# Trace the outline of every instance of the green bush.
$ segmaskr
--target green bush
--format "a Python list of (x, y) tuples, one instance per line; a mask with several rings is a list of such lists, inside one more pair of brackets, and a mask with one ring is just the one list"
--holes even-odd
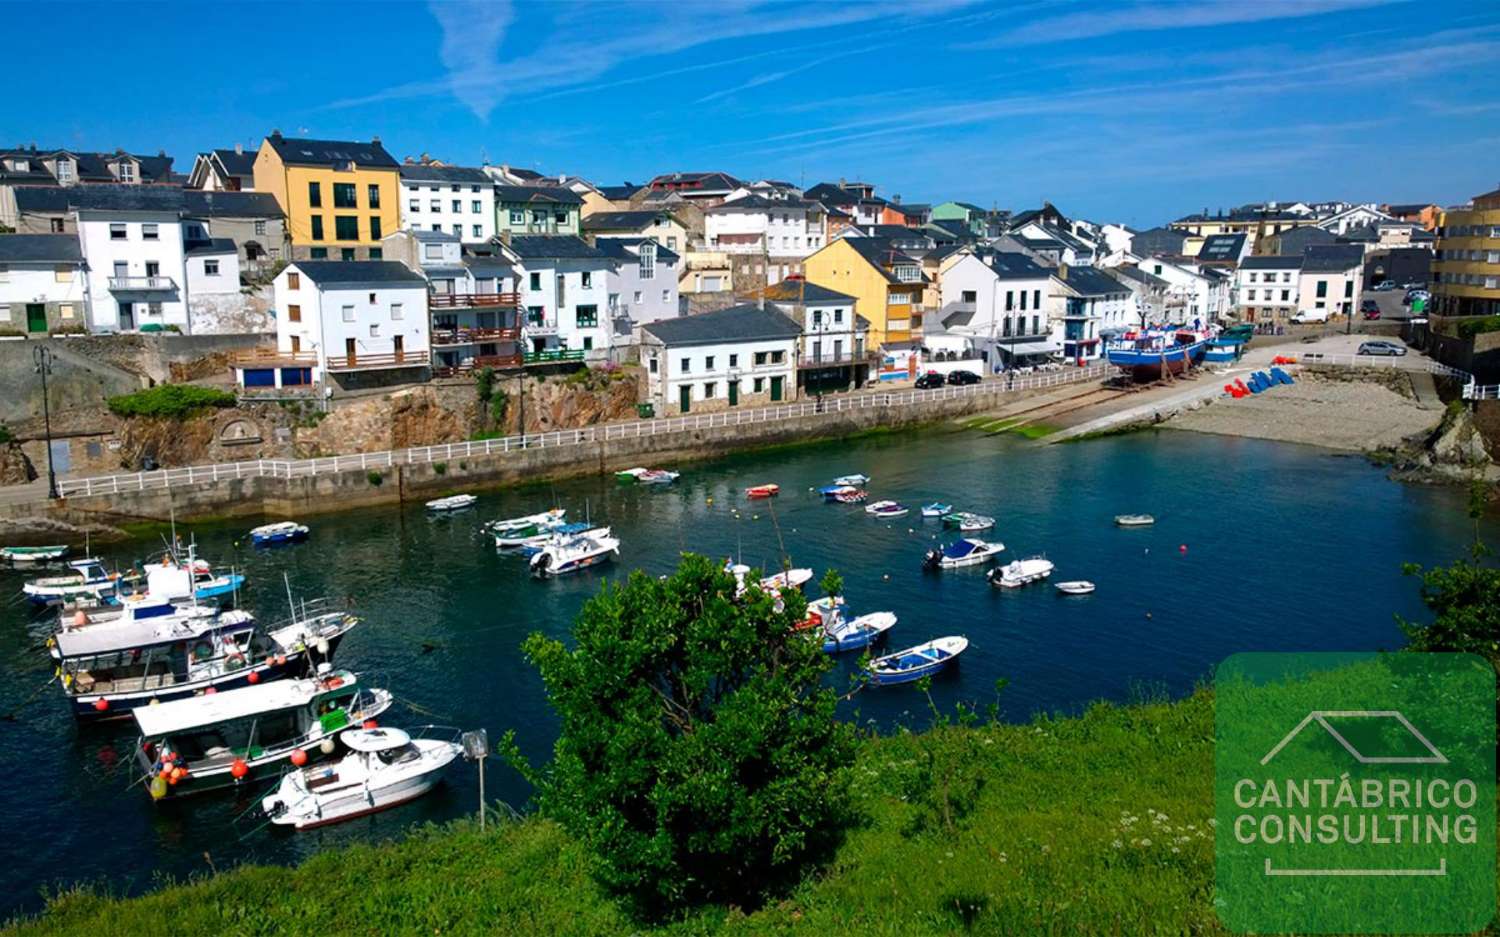
[(1457, 331), (1460, 338), (1471, 339), (1477, 335), (1491, 332), (1500, 331), (1500, 315), (1491, 315), (1478, 318), (1462, 320), (1457, 324)]
[(82, 324), (71, 324), (67, 325), (60, 325), (50, 330), (50, 335), (54, 336), (75, 335), (80, 335), (87, 334), (87, 330)]
[(161, 417), (184, 418), (206, 409), (233, 407), (237, 401), (234, 394), (216, 388), (181, 384), (163, 384), (148, 389), (109, 398), (107, 404), (112, 413), (122, 417)]
[(446, 462), (439, 461), (434, 463), (432, 467), (434, 471), (437, 475), (442, 476), (446, 474), (448, 467)]
[(372, 470), (367, 473), (367, 479), (370, 485), (378, 487), (383, 484), (383, 474), (377, 471)]
[(622, 586), (607, 587), (585, 605), (574, 625), (575, 650), (535, 632), (522, 647), (540, 672), (562, 726), (552, 762), (541, 772), (531, 770), (508, 735), (501, 750), (536, 786), (542, 814), (557, 820), (597, 856), (596, 877), (606, 888), (633, 901), (638, 911), (653, 916), (709, 900), (748, 906), (795, 881), (836, 846), (851, 815), (848, 786), (856, 745), (854, 728), (836, 718), (836, 694), (821, 682), (831, 663), (821, 650), (821, 636), (792, 630), (805, 612), (805, 601), (792, 591), (781, 601), (755, 588), (737, 597), (735, 578), (706, 557), (686, 553), (674, 575), (660, 580), (636, 570)]
[(0, 423), (0, 444), (8, 444), (14, 440), (14, 435), (7, 425)]

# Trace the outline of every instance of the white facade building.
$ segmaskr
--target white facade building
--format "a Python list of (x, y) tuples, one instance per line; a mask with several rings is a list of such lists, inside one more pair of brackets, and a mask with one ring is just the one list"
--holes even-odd
[(1172, 262), (1160, 257), (1153, 257), (1140, 260), (1139, 269), (1167, 281), (1165, 313), (1171, 324), (1191, 324), (1196, 320), (1205, 324), (1216, 321), (1228, 308), (1228, 288), (1219, 281), (1198, 271), (1193, 264)]
[(774, 257), (806, 257), (826, 244), (826, 217), (820, 205), (798, 199), (769, 198), (746, 193), (708, 209), (704, 212), (705, 238), (709, 250), (740, 254), (761, 254)]
[(600, 237), (595, 241), (595, 248), (607, 255), (613, 263), (607, 273), (607, 305), (611, 320), (617, 323), (616, 338), (632, 335), (634, 327), (680, 315), (678, 281), (681, 264), (680, 257), (654, 240), (642, 238)]
[(1316, 222), (1316, 226), (1337, 235), (1342, 235), (1354, 228), (1394, 221), (1392, 217), (1371, 205), (1355, 205)]
[(608, 313), (609, 277), (614, 262), (605, 254), (573, 235), (514, 236), (501, 248), (516, 270), (525, 353), (539, 360), (604, 360), (610, 352), (613, 329)]
[(1236, 318), (1244, 322), (1284, 324), (1297, 312), (1300, 295), (1301, 256), (1262, 255), (1244, 258), (1235, 275), (1234, 299)]
[(417, 165), (403, 165), (400, 169), (400, 209), (401, 227), (407, 230), (438, 231), (456, 235), (465, 243), (485, 243), (496, 235), (496, 207), (494, 182), (484, 170), (472, 168)]
[(773, 305), (760, 306), (747, 304), (695, 315), (650, 323), (642, 328), (641, 360), (648, 377), (648, 397), (662, 415), (721, 410), (746, 405), (760, 405), (793, 399), (796, 392), (796, 361), (800, 331), (798, 324)]
[(82, 270), (83, 263), (78, 237), (67, 234), (47, 234), (25, 235), (0, 235), (0, 334), (43, 334), (58, 329), (70, 331), (86, 327), (88, 308), (87, 282)]
[(110, 211), (80, 210), (76, 213), (79, 237), (87, 272), (92, 330), (108, 332), (134, 331), (150, 325), (163, 329), (173, 327), (185, 333), (190, 331), (183, 225), (176, 211)]
[(937, 317), (946, 333), (966, 338), (971, 350), (984, 360), (992, 373), (1032, 360), (1045, 358), (1061, 350), (1061, 343), (1053, 337), (1052, 300), (1059, 288), (1052, 268), (1044, 267), (1022, 253), (1003, 251), (990, 253), (965, 250), (945, 263), (941, 273), (941, 304)]

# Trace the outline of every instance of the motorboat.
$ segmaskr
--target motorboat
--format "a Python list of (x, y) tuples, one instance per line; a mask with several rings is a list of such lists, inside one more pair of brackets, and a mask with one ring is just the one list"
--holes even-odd
[(460, 511), (471, 507), (478, 502), (478, 497), (472, 494), (458, 494), (429, 501), (425, 503), (426, 510), (437, 513), (444, 513)]
[(539, 547), (555, 537), (574, 535), (592, 529), (593, 525), (585, 521), (575, 523), (560, 523), (552, 526), (536, 525), (520, 528), (514, 528), (502, 533), (498, 532), (493, 535), (496, 547), (503, 550), (525, 550), (526, 548)]
[(909, 509), (904, 505), (894, 501), (886, 500), (873, 503), (865, 508), (866, 513), (879, 518), (895, 518), (904, 516), (909, 513)]
[(1004, 544), (999, 542), (989, 542), (974, 538), (963, 538), (946, 545), (928, 550), (924, 558), (924, 567), (928, 569), (937, 569), (958, 568), (986, 563), (1005, 549)]
[(1059, 593), (1067, 595), (1086, 595), (1094, 592), (1096, 588), (1094, 582), (1082, 580), (1057, 582), (1054, 586)]
[(877, 686), (909, 683), (934, 674), (957, 662), (958, 657), (969, 645), (968, 639), (961, 636), (946, 636), (872, 660), (867, 666), (870, 682)]
[[(799, 589), (813, 578), (813, 570), (809, 568), (790, 568), (758, 580), (757, 584), (764, 592), (777, 593), (786, 589)], [(727, 562), (724, 569), (735, 577), (737, 584), (737, 595), (746, 589), (746, 581), (751, 569), (747, 564)]]
[(121, 578), (120, 573), (107, 571), (100, 560), (94, 557), (85, 557), (68, 563), (69, 573), (58, 576), (40, 578), (26, 582), (22, 590), (26, 598), (34, 604), (47, 605), (82, 598), (101, 600), (107, 595), (116, 592)]
[(834, 654), (866, 648), (878, 642), (897, 622), (897, 616), (891, 612), (872, 612), (848, 620), (840, 613), (833, 622), (824, 625), (822, 650), (826, 653)]
[(807, 631), (815, 629), (824, 629), (842, 620), (844, 609), (844, 599), (840, 596), (825, 596), (807, 602), (804, 617), (793, 626), (794, 631)]
[(556, 526), (562, 524), (566, 509), (556, 508), (540, 513), (507, 519), (489, 521), (484, 525), (484, 529), (498, 535), (507, 534), (528, 528)]
[(309, 536), (310, 528), (305, 525), (290, 521), (284, 521), (260, 526), (252, 529), (250, 533), (252, 544), (256, 546), (272, 546), (305, 541)]
[(995, 525), (995, 518), (970, 512), (953, 512), (943, 516), (942, 520), (945, 526), (954, 527), (963, 532), (974, 532), (991, 528)]
[(847, 486), (841, 492), (834, 496), (834, 502), (846, 504), (857, 504), (864, 503), (868, 498), (868, 494), (865, 490), (851, 486)]
[(320, 663), (314, 676), (256, 684), (134, 709), (133, 713), (140, 735), (135, 751), (136, 766), (144, 775), (147, 790), (154, 800), (175, 799), (190, 794), (264, 779), (268, 774), (277, 773), (289, 757), (294, 763), (320, 759), (334, 752), (337, 733), (352, 726), (368, 725), (390, 707), (393, 697), (387, 689), (365, 687), (356, 674)]
[(922, 517), (927, 518), (941, 518), (952, 512), (952, 505), (947, 503), (933, 502), (921, 507), (921, 513)]
[(680, 477), (680, 473), (661, 469), (651, 469), (639, 467), (620, 471), (615, 473), (616, 480), (623, 484), (659, 485), (672, 483)]
[(609, 527), (591, 529), (572, 534), (555, 536), (538, 548), (530, 557), (529, 566), (533, 576), (540, 578), (562, 575), (603, 563), (619, 553), (620, 540), (612, 535)]
[(304, 830), (359, 817), (394, 807), (426, 794), (440, 781), (442, 771), (463, 753), (454, 729), (451, 738), (413, 737), (404, 730), (380, 727), (344, 730), (338, 740), (349, 752), (337, 761), (301, 768), (285, 775), (277, 789), (262, 800), (261, 806), (273, 824)]
[(1048, 578), (1054, 570), (1055, 566), (1051, 561), (1039, 556), (1035, 556), (1016, 560), (990, 571), (989, 578), (992, 585), (1002, 588), (1016, 588)]
[(1141, 527), (1154, 525), (1155, 520), (1153, 516), (1148, 514), (1125, 514), (1121, 515), (1117, 515), (1114, 519), (1116, 525), (1123, 527)]
[(216, 573), (208, 562), (196, 557), (194, 545), (189, 544), (185, 559), (175, 549), (164, 552), (158, 562), (150, 562), (143, 567), (146, 595), (176, 601), (191, 600), (204, 601), (236, 593), (245, 583), (246, 577), (239, 573)]
[(844, 486), (861, 486), (865, 485), (871, 480), (869, 476), (859, 473), (840, 476), (834, 479), (834, 484)]
[(762, 499), (774, 497), (779, 494), (779, 485), (771, 483), (747, 487), (745, 491), (746, 496), (751, 499)]
[(66, 545), (51, 545), (30, 547), (20, 546), (12, 546), (0, 547), (0, 561), (5, 561), (15, 565), (19, 565), (50, 562), (63, 558), (70, 548)]

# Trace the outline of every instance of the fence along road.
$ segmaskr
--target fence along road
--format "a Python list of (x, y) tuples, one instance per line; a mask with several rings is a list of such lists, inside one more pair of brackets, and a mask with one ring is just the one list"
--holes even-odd
[[(829, 416), (875, 408), (906, 407), (926, 402), (971, 398), (993, 393), (1041, 389), (1105, 378), (1116, 370), (1106, 364), (1093, 365), (1019, 377), (1012, 381), (988, 380), (979, 384), (919, 390), (865, 392), (767, 407), (726, 410), (705, 414), (601, 424), (582, 428), (389, 451), (297, 460), (260, 460), (192, 466), (137, 473), (58, 480), (59, 492), (65, 497), (179, 488), (241, 478), (268, 477), (285, 479), (356, 470), (374, 470), (398, 466), (504, 454), (513, 451), (572, 446), (601, 441), (680, 434), (706, 429), (773, 422), (815, 416)], [(46, 500), (44, 485), (31, 500)]]

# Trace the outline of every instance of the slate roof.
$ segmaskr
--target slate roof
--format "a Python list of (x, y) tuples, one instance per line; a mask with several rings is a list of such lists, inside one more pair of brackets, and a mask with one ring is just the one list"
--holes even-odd
[(1247, 236), (1243, 233), (1235, 234), (1219, 234), (1206, 237), (1198, 253), (1198, 257), (1203, 260), (1220, 261), (1238, 261)]
[(82, 262), (82, 257), (80, 241), (76, 235), (60, 234), (0, 234), (0, 262)]
[(402, 165), (399, 170), (403, 181), (493, 186), (493, 179), (481, 169), (464, 167), (448, 166)]
[(638, 246), (648, 242), (656, 245), (656, 259), (668, 265), (674, 265), (681, 258), (678, 254), (662, 245), (653, 238), (632, 238), (604, 237), (597, 240), (594, 246), (600, 253), (613, 259), (634, 263), (639, 257)]
[(1365, 249), (1359, 244), (1337, 244), (1335, 245), (1316, 245), (1306, 248), (1303, 255), (1302, 271), (1312, 273), (1327, 273), (1344, 272), (1362, 264)]
[(512, 237), (509, 244), (510, 249), (521, 258), (554, 259), (572, 259), (605, 258), (606, 254), (574, 235), (529, 235)]
[(393, 285), (425, 286), (426, 279), (403, 264), (395, 261), (295, 261), (290, 264), (320, 287), (374, 283), (389, 283)]
[(1187, 236), (1181, 232), (1163, 227), (1156, 227), (1138, 233), (1132, 238), (1131, 252), (1141, 256), (1148, 256), (1152, 254), (1181, 254)]
[(853, 303), (857, 298), (799, 278), (782, 281), (759, 290), (753, 295), (762, 295), (769, 301), (783, 303), (821, 304), (830, 303)]
[(285, 165), (333, 167), (351, 162), (362, 168), (384, 168), (399, 169), (400, 165), (383, 147), (377, 139), (369, 142), (325, 140), (302, 138), (287, 138), (274, 133), (265, 139)]
[(1388, 214), (1395, 215), (1418, 214), (1430, 207), (1433, 207), (1433, 203), (1404, 203), (1402, 204), (1392, 204), (1388, 206)]
[(1172, 223), (1188, 223), (1222, 221), (1234, 221), (1238, 222), (1307, 220), (1307, 216), (1285, 211), (1259, 209), (1244, 207), (1232, 209), (1228, 212), (1220, 212), (1216, 214), (1198, 213), (1189, 214), (1177, 219)]
[(115, 184), (62, 187), (22, 186), (13, 191), (19, 213), (34, 212), (57, 213), (78, 210), (127, 211), (166, 211), (201, 217), (235, 217), (280, 218), (284, 214), (271, 193), (190, 190), (171, 187)]
[(184, 243), (184, 252), (188, 255), (208, 255), (234, 253), (237, 249), (234, 241), (229, 238), (211, 238), (206, 240), (190, 241)]
[(1072, 266), (1065, 269), (1059, 268), (1054, 274), (1076, 293), (1082, 296), (1096, 296), (1128, 292), (1128, 287), (1107, 273), (1096, 268), (1083, 266)]
[(497, 200), (507, 204), (558, 204), (581, 205), (583, 200), (578, 194), (566, 188), (551, 186), (520, 186), (498, 185), (495, 188)]
[(597, 212), (584, 216), (581, 221), (582, 228), (589, 231), (622, 229), (638, 231), (655, 224), (661, 216), (673, 217), (669, 212), (662, 210)]
[(1161, 288), (1169, 285), (1167, 281), (1148, 272), (1141, 270), (1136, 266), (1128, 264), (1113, 268), (1113, 275), (1118, 278), (1123, 277), (1151, 287)]
[(899, 280), (887, 267), (900, 263), (909, 263), (920, 267), (917, 260), (896, 247), (889, 239), (870, 237), (850, 237), (841, 239), (852, 248), (864, 259), (883, 274), (886, 280), (891, 283), (912, 284), (927, 282), (925, 277), (912, 281)]
[(900, 225), (877, 224), (868, 227), (872, 236), (888, 238), (894, 241), (912, 242), (917, 241), (928, 242), (932, 240), (930, 235), (916, 228)]
[(1313, 225), (1306, 225), (1293, 228), (1276, 235), (1282, 254), (1300, 254), (1306, 247), (1318, 244), (1334, 244), (1338, 239), (1329, 231)]
[(735, 177), (723, 172), (676, 172), (656, 176), (647, 185), (652, 188), (668, 188), (676, 184), (697, 183), (678, 191), (695, 192), (731, 191), (740, 187), (743, 183)]
[(625, 201), (630, 199), (641, 187), (628, 182), (618, 185), (606, 185), (598, 187), (599, 192), (607, 199), (614, 201)]
[(252, 152), (238, 152), (231, 148), (217, 148), (212, 152), (224, 170), (231, 175), (242, 176), (253, 176), (256, 153)]
[(982, 258), (1001, 280), (1035, 279), (1048, 277), (1054, 273), (1053, 269), (1038, 264), (1026, 255), (1016, 252), (999, 251)]
[(714, 311), (688, 316), (661, 320), (644, 325), (643, 329), (668, 346), (701, 345), (795, 338), (800, 335), (802, 330), (798, 323), (775, 307), (761, 308), (755, 304), (742, 304)]
[(86, 152), (63, 149), (0, 149), (0, 159), (10, 156), (24, 157), (34, 161), (26, 173), (11, 172), (0, 165), (0, 179), (7, 181), (25, 181), (43, 184), (57, 184), (51, 170), (41, 163), (64, 153), (74, 159), (76, 177), (83, 182), (112, 182), (116, 177), (109, 171), (108, 163), (127, 155), (138, 163), (138, 177), (141, 184), (161, 183), (167, 181), (171, 173), (173, 158), (165, 155), (143, 156), (119, 151), (111, 153)]
[(799, 209), (803, 210), (813, 207), (817, 204), (799, 199), (771, 199), (755, 194), (742, 197), (721, 203), (705, 210), (705, 214), (750, 209)]

